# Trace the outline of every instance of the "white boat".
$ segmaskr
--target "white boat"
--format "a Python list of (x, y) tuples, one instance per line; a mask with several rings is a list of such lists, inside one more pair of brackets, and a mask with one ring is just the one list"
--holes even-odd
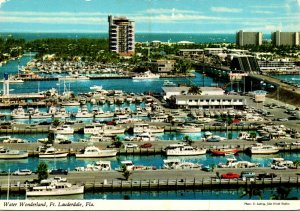
[(294, 165), (294, 162), (292, 161), (286, 160), (283, 158), (273, 158), (271, 164), (271, 168), (276, 168), (278, 166), (283, 166), (290, 167)]
[(63, 106), (78, 106), (81, 104), (79, 102), (75, 101), (66, 101), (61, 104)]
[(143, 123), (136, 123), (138, 124), (134, 124), (133, 132), (136, 134), (139, 133), (149, 132), (150, 133), (163, 133), (164, 131), (164, 127), (160, 127), (147, 124)]
[(130, 171), (134, 170), (135, 164), (134, 166), (133, 162), (129, 160), (124, 160), (126, 161), (121, 161), (121, 167), (125, 166), (126, 170)]
[(103, 112), (100, 108), (99, 110), (94, 112), (95, 119), (96, 118), (110, 118), (114, 117), (114, 113), (112, 112)]
[(177, 132), (184, 133), (194, 133), (201, 132), (201, 128), (193, 125), (180, 125), (182, 126), (178, 126), (176, 129)]
[(198, 149), (198, 148), (187, 145), (183, 145), (185, 146), (180, 146), (173, 149), (166, 149), (165, 152), (167, 156), (182, 156), (197, 155), (201, 155), (206, 154), (207, 150), (208, 149)]
[(254, 168), (259, 167), (260, 164), (258, 163), (254, 163), (247, 161), (237, 161), (236, 158), (232, 157), (234, 158), (227, 158), (227, 159), (226, 163), (219, 163), (218, 166), (220, 168)]
[(75, 76), (70, 76), (60, 77), (58, 78), (59, 82), (60, 80), (65, 81), (80, 80), (87, 80), (91, 79), (87, 76), (79, 75), (73, 75)]
[(56, 148), (52, 147), (48, 147), (44, 149), (39, 152), (39, 158), (63, 158), (67, 157), (68, 153), (66, 152), (58, 151)]
[(51, 118), (52, 116), (51, 114), (44, 112), (40, 112), (37, 107), (31, 114), (30, 112), (30, 118), (33, 119), (40, 119)]
[(117, 152), (116, 150), (101, 150), (98, 148), (94, 146), (87, 146), (83, 151), (83, 152), (79, 154), (75, 154), (76, 158), (95, 158), (108, 157), (112, 157), (116, 156)]
[(249, 148), (252, 155), (253, 154), (269, 154), (276, 153), (280, 150), (278, 148), (272, 145), (264, 145), (260, 143), (255, 144), (257, 145), (252, 146)]
[(103, 133), (103, 129), (104, 125), (100, 123), (93, 123), (91, 124), (87, 124), (84, 128), (84, 134), (99, 134)]
[(24, 111), (23, 107), (22, 106), (18, 106), (18, 108), (14, 109), (11, 113), (11, 118), (14, 119), (29, 119), (30, 115)]
[(66, 195), (83, 194), (84, 192), (84, 185), (72, 185), (71, 183), (56, 181), (58, 180), (51, 180), (47, 179), (49, 180), (41, 180), (40, 184), (36, 186), (32, 187), (32, 189), (27, 189), (26, 192), (26, 196), (29, 197), (33, 196), (35, 197), (40, 196), (38, 197), (49, 196), (62, 196)]
[(191, 162), (183, 162), (178, 159), (169, 159), (167, 160), (163, 160), (164, 163), (163, 166), (164, 169), (194, 169), (201, 168), (201, 165), (200, 164), (196, 164)]
[(153, 79), (157, 79), (161, 76), (158, 74), (154, 74), (150, 71), (146, 71), (144, 74), (140, 74), (133, 77), (131, 78), (134, 80), (142, 80)]
[(59, 126), (55, 128), (50, 128), (50, 130), (54, 132), (56, 134), (73, 134), (74, 132), (74, 130), (71, 126), (67, 125), (61, 125), (63, 126)]
[(103, 132), (104, 135), (119, 134), (123, 134), (125, 132), (125, 128), (118, 126), (108, 125), (104, 125)]
[(27, 141), (23, 139), (19, 138), (8, 137), (8, 138), (3, 140), (3, 143), (27, 143)]
[(57, 111), (55, 112), (54, 117), (55, 118), (69, 118), (70, 117), (70, 113), (68, 113), (65, 108), (66, 107), (62, 107)]
[(80, 110), (76, 113), (75, 117), (78, 118), (93, 118), (94, 116), (94, 114), (93, 113), (89, 113), (87, 107), (85, 106), (83, 107), (81, 108), (83, 109), (78, 109)]
[(90, 89), (93, 90), (98, 91), (98, 92), (102, 90), (103, 87), (101, 86), (93, 85), (95, 86), (91, 86)]
[(75, 170), (78, 171), (110, 171), (111, 169), (111, 162), (109, 161), (98, 161), (93, 164), (87, 164), (87, 166), (85, 167), (76, 167)]
[(9, 148), (0, 147), (0, 159), (19, 159), (26, 158), (28, 157), (28, 153), (27, 151), (13, 150), (7, 149)]
[[(146, 133), (141, 133), (134, 136), (135, 137), (127, 138), (129, 142), (130, 141), (143, 141), (141, 142), (148, 141), (155, 141), (156, 139), (156, 137), (151, 135), (151, 133), (145, 132)], [(125, 139), (126, 141), (126, 138)]]
[(163, 86), (166, 87), (172, 87), (177, 85), (175, 83), (168, 80), (164, 80)]

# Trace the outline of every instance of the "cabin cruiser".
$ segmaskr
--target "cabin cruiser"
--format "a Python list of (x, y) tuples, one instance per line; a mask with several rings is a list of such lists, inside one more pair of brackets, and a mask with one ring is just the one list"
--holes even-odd
[(257, 143), (253, 146), (249, 147), (249, 149), (252, 155), (253, 154), (269, 154), (276, 153), (280, 150), (278, 148), (272, 145), (264, 145), (260, 143)]
[(77, 167), (76, 166), (75, 171), (110, 171), (111, 169), (111, 162), (109, 161), (100, 161), (102, 160), (98, 161), (93, 164), (87, 164), (87, 166), (85, 167)]
[(27, 151), (13, 150), (7, 148), (1, 147), (0, 148), (0, 159), (19, 159), (26, 158), (28, 157), (28, 153)]
[(188, 145), (183, 145), (185, 146), (181, 146), (171, 149), (166, 149), (165, 152), (167, 156), (178, 156), (201, 155), (206, 154), (207, 149), (198, 149), (197, 147), (193, 147)]
[(50, 114), (45, 112), (41, 112), (37, 109), (39, 108), (34, 109), (31, 113), (31, 111), (28, 111), (30, 115), (30, 118), (33, 119), (41, 119), (50, 118), (53, 116)]
[(220, 168), (252, 168), (257, 167), (261, 164), (257, 163), (253, 163), (248, 161), (237, 161), (237, 159), (235, 158), (227, 158), (227, 162), (225, 163), (219, 163), (218, 166)]
[(132, 161), (128, 160), (124, 160), (126, 161), (121, 161), (121, 165), (124, 166), (125, 166), (126, 170), (130, 171), (134, 170), (135, 165), (134, 165)]
[(11, 113), (11, 118), (14, 119), (29, 119), (30, 117), (30, 115), (24, 111), (23, 107), (22, 106), (18, 106), (18, 108), (14, 109)]
[(178, 159), (166, 159), (168, 160), (163, 160), (163, 168), (166, 169), (196, 169), (201, 168), (201, 165), (200, 164), (196, 164), (191, 162), (183, 162)]
[(98, 123), (91, 123), (93, 124), (89, 124), (85, 125), (84, 130), (84, 134), (96, 134), (101, 133), (99, 134), (103, 133), (103, 130), (104, 124)]
[(88, 146), (79, 154), (75, 154), (76, 158), (93, 158), (108, 157), (112, 157), (116, 156), (117, 152), (116, 150), (101, 150), (98, 148), (94, 146)]
[(75, 117), (78, 118), (93, 118), (94, 116), (94, 114), (93, 113), (89, 113), (87, 107), (85, 106), (83, 107), (81, 108), (83, 109), (78, 109), (80, 110), (76, 113)]
[(209, 151), (211, 151), (213, 155), (233, 155), (240, 151), (240, 150), (232, 148), (219, 148), (217, 149), (213, 149)]
[(94, 111), (94, 117), (97, 118), (110, 118), (114, 117), (114, 113), (112, 112), (105, 112), (101, 109), (97, 110), (99, 111)]
[(201, 132), (201, 128), (193, 125), (187, 125), (181, 124), (183, 125), (178, 126), (176, 129), (177, 132), (186, 133), (194, 133)]
[(59, 151), (55, 148), (52, 145), (51, 147), (41, 148), (39, 152), (39, 158), (66, 158), (68, 154), (67, 152)]
[(271, 168), (276, 169), (277, 166), (283, 166), (290, 167), (294, 165), (294, 162), (292, 161), (286, 160), (283, 158), (273, 158), (271, 164)]
[(61, 107), (59, 110), (54, 113), (53, 117), (56, 118), (70, 118), (70, 113), (67, 112), (65, 108), (66, 107)]
[(238, 139), (243, 140), (251, 140), (250, 135), (248, 132), (241, 132), (239, 135)]
[(64, 101), (64, 103), (63, 101), (61, 105), (64, 106), (78, 106), (81, 104), (79, 102), (75, 101)]
[(95, 91), (98, 92), (102, 91), (103, 87), (101, 86), (93, 85), (95, 86), (91, 86), (90, 89)]
[(156, 137), (151, 135), (151, 133), (145, 132), (146, 133), (141, 133), (136, 135), (133, 137), (128, 138), (127, 136), (125, 139), (127, 141), (143, 141), (141, 142), (148, 141), (155, 141), (156, 139)]
[(83, 194), (84, 192), (84, 185), (72, 185), (71, 183), (63, 182), (56, 180), (52, 179), (49, 179), (45, 180), (41, 180), (40, 184), (36, 186), (34, 186), (30, 189), (26, 189), (26, 196), (28, 197), (35, 196), (33, 197), (52, 196), (62, 196), (66, 195)]
[(63, 126), (59, 126), (55, 128), (50, 128), (50, 130), (54, 132), (56, 134), (72, 134), (74, 133), (74, 129), (69, 125), (61, 125)]
[(148, 124), (142, 123), (137, 123), (139, 124), (134, 124), (133, 132), (136, 134), (137, 133), (142, 133), (146, 132), (153, 133), (163, 133), (164, 131), (164, 127), (153, 126)]
[(157, 79), (161, 76), (158, 74), (154, 74), (150, 71), (146, 71), (144, 74), (140, 74), (133, 77), (131, 78), (134, 80), (142, 80), (153, 79)]
[(3, 143), (26, 143), (29, 142), (23, 139), (19, 138), (18, 138), (8, 137), (8, 138), (3, 140)]

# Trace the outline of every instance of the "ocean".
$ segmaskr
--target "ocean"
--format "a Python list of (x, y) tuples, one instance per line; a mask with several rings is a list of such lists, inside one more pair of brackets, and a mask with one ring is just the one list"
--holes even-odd
[[(235, 43), (236, 39), (236, 34), (225, 34), (203, 33), (199, 34), (193, 33), (136, 33), (136, 42), (150, 42), (156, 40), (163, 41), (161, 42), (166, 42), (171, 41), (169, 42), (188, 41), (198, 43), (219, 43), (223, 42), (230, 43)], [(108, 39), (108, 33), (15, 33), (11, 33), (0, 33), (0, 38), (15, 37), (13, 38), (24, 39), (28, 41), (37, 39), (50, 38), (68, 38), (72, 39), (89, 38), (101, 38)], [(266, 34), (267, 35), (263, 35), (263, 39), (271, 39), (270, 35)]]

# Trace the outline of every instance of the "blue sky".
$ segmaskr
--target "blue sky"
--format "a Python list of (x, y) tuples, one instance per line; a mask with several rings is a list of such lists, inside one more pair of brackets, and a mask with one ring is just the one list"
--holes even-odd
[(260, 31), (265, 33), (269, 33), (276, 30), (287, 31), (300, 31), (300, 0), (0, 0), (0, 32), (107, 32), (108, 28), (107, 17), (109, 14), (117, 16), (126, 16), (136, 21), (136, 32), (195, 33), (234, 33), (242, 28), (245, 31)]

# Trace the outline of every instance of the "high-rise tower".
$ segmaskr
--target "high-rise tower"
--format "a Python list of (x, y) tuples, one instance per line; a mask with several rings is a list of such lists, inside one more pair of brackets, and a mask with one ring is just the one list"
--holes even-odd
[(108, 16), (109, 28), (109, 50), (113, 52), (115, 52), (122, 55), (130, 55), (134, 54), (135, 48), (135, 22), (131, 20), (130, 20), (126, 17), (119, 17), (111, 16), (112, 15)]

